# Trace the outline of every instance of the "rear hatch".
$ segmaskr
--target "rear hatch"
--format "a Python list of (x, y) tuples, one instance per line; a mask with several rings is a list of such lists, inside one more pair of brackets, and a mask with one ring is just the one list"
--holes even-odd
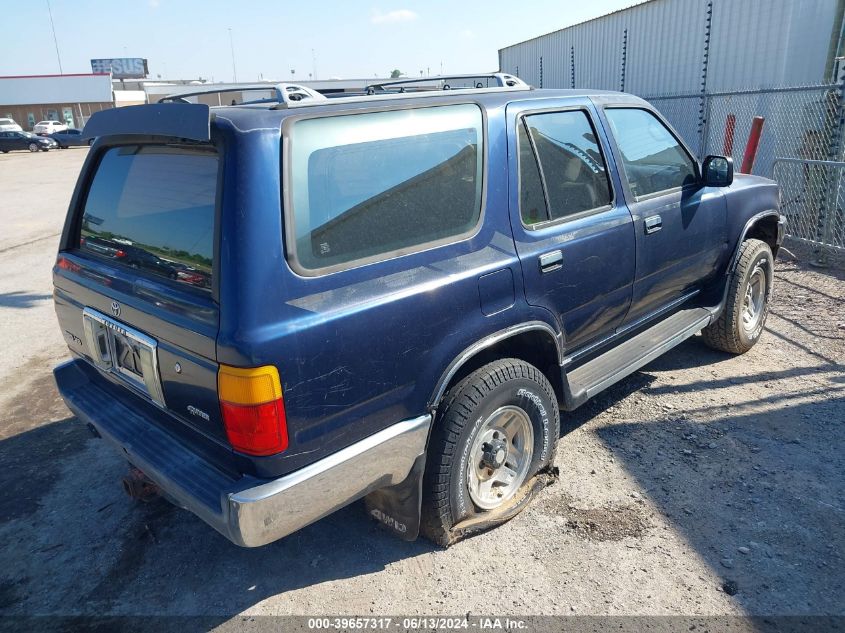
[(217, 395), (216, 342), (219, 316), (216, 279), (221, 159), (213, 143), (166, 142), (114, 136), (97, 142), (80, 178), (69, 213), (54, 273), (56, 313), (71, 353), (88, 360), (101, 377), (152, 402), (204, 436), (222, 445), (226, 442)]

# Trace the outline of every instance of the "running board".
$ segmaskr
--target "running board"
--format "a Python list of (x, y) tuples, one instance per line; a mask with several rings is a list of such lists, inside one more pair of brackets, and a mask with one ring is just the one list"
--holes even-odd
[(662, 320), (651, 327), (580, 366), (565, 373), (564, 379), (565, 401), (565, 410), (571, 410), (579, 406), (598, 393), (622, 379), (695, 334), (710, 323), (712, 315), (710, 311), (704, 308), (694, 308), (680, 311)]

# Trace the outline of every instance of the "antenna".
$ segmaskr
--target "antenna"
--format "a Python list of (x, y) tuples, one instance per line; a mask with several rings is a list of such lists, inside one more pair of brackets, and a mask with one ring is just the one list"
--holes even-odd
[(53, 18), (50, 4), (50, 0), (46, 0), (51, 26), (56, 51), (60, 74), (63, 74), (63, 72), (60, 54), (59, 48), (57, 40)]
[(230, 47), (232, 60), (233, 72), (233, 83), (237, 83), (237, 77), (235, 61), (235, 57), (231, 27), (229, 27), (228, 31), (230, 42)]

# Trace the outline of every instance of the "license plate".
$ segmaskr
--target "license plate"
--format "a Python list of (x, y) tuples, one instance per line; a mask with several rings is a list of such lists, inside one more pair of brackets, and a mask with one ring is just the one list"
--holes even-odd
[(115, 376), (129, 386), (145, 395), (161, 406), (165, 406), (158, 370), (157, 357), (157, 341), (145, 334), (90, 308), (85, 308), (83, 312), (83, 322), (88, 352), (98, 368)]

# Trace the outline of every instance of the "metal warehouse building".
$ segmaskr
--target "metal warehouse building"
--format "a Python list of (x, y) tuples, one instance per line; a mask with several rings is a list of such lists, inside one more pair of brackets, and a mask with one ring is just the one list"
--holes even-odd
[(635, 6), (501, 49), (499, 53), (500, 69), (518, 76), (536, 87), (555, 88), (584, 87), (623, 91), (643, 95), (736, 90), (784, 85), (813, 84), (829, 80), (842, 37), (844, 1), (840, 0), (651, 0)]
[(534, 86), (546, 88), (585, 88), (619, 90), (644, 97), (660, 110), (700, 159), (709, 154), (731, 155), (739, 167), (755, 116), (764, 119), (757, 154), (748, 153), (751, 173), (772, 177), (780, 183), (788, 234), (824, 248), (845, 249), (845, 9), (845, 0), (652, 0), (499, 50), (500, 71), (513, 73)]

